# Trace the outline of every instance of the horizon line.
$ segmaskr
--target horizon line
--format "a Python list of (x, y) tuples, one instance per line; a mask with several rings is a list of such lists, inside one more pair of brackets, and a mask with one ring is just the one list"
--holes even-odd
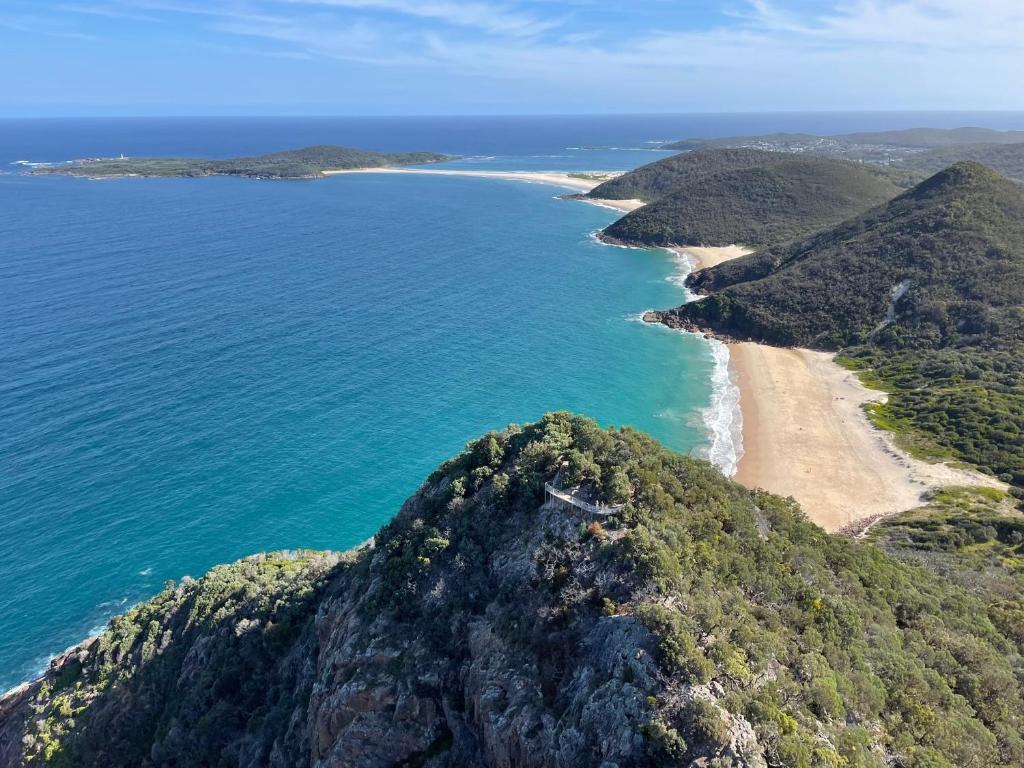
[(647, 111), (625, 112), (456, 112), (418, 113), (296, 113), (292, 114), (268, 113), (212, 113), (190, 112), (159, 114), (134, 113), (112, 114), (79, 113), (51, 114), (41, 113), (25, 114), (0, 114), (0, 120), (118, 119), (351, 119), (500, 118), (589, 117), (662, 117), (687, 116), (803, 115), (838, 115), (871, 114), (933, 115), (980, 114), (1007, 115), (1024, 114), (1024, 109), (835, 109), (828, 110), (791, 109), (787, 110), (717, 111)]

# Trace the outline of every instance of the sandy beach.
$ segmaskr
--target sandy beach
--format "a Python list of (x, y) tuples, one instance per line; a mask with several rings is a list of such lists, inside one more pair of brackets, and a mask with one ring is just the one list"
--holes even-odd
[(884, 400), (886, 394), (865, 388), (853, 373), (833, 362), (831, 354), (801, 349), (785, 349), (750, 343), (729, 344), (731, 363), (739, 385), (744, 453), (739, 463), (736, 479), (749, 488), (759, 487), (798, 500), (809, 518), (831, 532), (865, 518), (895, 513), (919, 506), (925, 493), (940, 486), (985, 485), (1006, 487), (991, 477), (941, 464), (931, 464), (912, 458), (897, 447), (892, 434), (872, 427), (861, 407), (867, 402)]
[[(893, 436), (870, 425), (862, 405), (885, 398), (885, 394), (865, 388), (853, 374), (834, 363), (830, 354), (808, 350), (776, 348), (752, 343), (729, 344), (731, 373), (739, 388), (743, 450), (735, 477), (741, 484), (796, 498), (810, 518), (830, 532), (862, 520), (918, 507), (929, 490), (945, 486), (982, 484), (1003, 487), (997, 480), (972, 472), (913, 459), (896, 446)], [(517, 172), (434, 169), (379, 168), (325, 173), (383, 173), (478, 177), (544, 184), (579, 192), (587, 192), (613, 174), (576, 174), (553, 172)], [(709, 268), (753, 252), (740, 244), (721, 247), (671, 247), (672, 251), (689, 259), (696, 269)], [(583, 202), (627, 212), (643, 206), (643, 201), (587, 199)]]
[[(743, 450), (734, 479), (750, 488), (760, 488), (797, 499), (808, 516), (828, 531), (835, 531), (856, 522), (915, 508), (930, 490), (946, 486), (981, 485), (1005, 488), (999, 481), (976, 472), (916, 460), (897, 447), (893, 434), (874, 428), (862, 409), (866, 403), (885, 400), (886, 394), (865, 388), (853, 373), (836, 364), (829, 353), (800, 349), (785, 349), (747, 342), (728, 344), (731, 373), (739, 389)], [(671, 250), (690, 259), (701, 270), (753, 252), (742, 246), (711, 247), (675, 247)]]
[(753, 249), (738, 245), (729, 245), (716, 247), (680, 246), (671, 246), (670, 250), (680, 255), (690, 257), (695, 263), (695, 270), (710, 268), (727, 261), (753, 253)]

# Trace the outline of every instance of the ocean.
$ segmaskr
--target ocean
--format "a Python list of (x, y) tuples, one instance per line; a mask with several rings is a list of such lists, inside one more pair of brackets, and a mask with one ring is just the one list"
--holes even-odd
[(770, 131), (831, 131), (972, 124), (1020, 128), (1020, 116), (794, 115), (517, 118), (369, 118), (0, 120), (0, 691), (37, 673), (51, 656), (101, 628), (111, 616), (156, 593), (164, 583), (255, 552), (283, 548), (349, 548), (369, 538), (437, 464), (485, 431), (564, 408), (649, 432), (672, 448), (732, 466), (739, 451), (728, 424), (736, 405), (722, 349), (700, 339), (639, 322), (643, 310), (680, 304), (685, 267), (665, 251), (606, 247), (592, 237), (619, 214), (585, 203), (555, 199), (562, 191), (548, 186), (463, 177), (345, 175), (320, 181), (268, 182), (227, 178), (90, 180), (23, 176), (15, 163), (117, 155), (226, 157), (329, 142), (385, 151), (424, 149), (464, 155), (453, 167), (501, 170), (625, 170), (665, 156), (654, 148), (659, 140)]

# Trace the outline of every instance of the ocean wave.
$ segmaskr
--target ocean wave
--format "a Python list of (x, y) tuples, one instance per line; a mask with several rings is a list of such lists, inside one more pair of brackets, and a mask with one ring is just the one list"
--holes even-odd
[(598, 207), (617, 212), (620, 215), (622, 215), (622, 209), (616, 207), (593, 198), (574, 198), (580, 201)]
[[(727, 476), (734, 476), (743, 453), (742, 438), (742, 414), (740, 406), (740, 390), (732, 375), (728, 346), (717, 339), (704, 337), (709, 345), (713, 360), (713, 368), (711, 377), (712, 391), (710, 404), (701, 414), (710, 439), (710, 444), (706, 450), (707, 459)], [(696, 262), (686, 251), (667, 249), (673, 255), (676, 265), (676, 273), (667, 279), (683, 291), (685, 304), (700, 298), (686, 286), (686, 280), (696, 267)]]
[(740, 390), (733, 379), (728, 348), (724, 343), (716, 339), (708, 339), (714, 363), (712, 374), (712, 393), (710, 406), (703, 411), (704, 422), (711, 438), (711, 443), (707, 450), (708, 459), (727, 476), (734, 476), (743, 453), (742, 440), (742, 413), (740, 407)]
[(697, 298), (696, 294), (692, 293), (686, 284), (686, 280), (692, 273), (697, 265), (696, 260), (684, 251), (667, 248), (665, 250), (672, 256), (676, 266), (676, 271), (671, 275), (666, 278), (666, 280), (681, 289), (684, 295), (684, 303), (689, 303)]

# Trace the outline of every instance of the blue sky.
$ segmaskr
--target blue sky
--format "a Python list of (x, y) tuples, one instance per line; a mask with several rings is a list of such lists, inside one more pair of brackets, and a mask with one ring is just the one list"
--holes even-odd
[(1024, 109), (1024, 0), (721, 0), (713, 3), (690, 0), (167, 0), (0, 0), (0, 115), (119, 114), (391, 114), (758, 111), (876, 109)]

